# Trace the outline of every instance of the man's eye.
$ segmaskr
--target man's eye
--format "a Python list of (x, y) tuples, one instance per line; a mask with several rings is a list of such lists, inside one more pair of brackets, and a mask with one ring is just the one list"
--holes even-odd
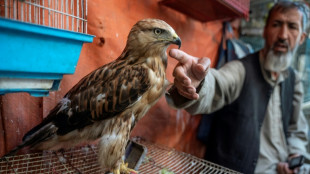
[(294, 29), (298, 29), (298, 26), (293, 24), (288, 26), (290, 27), (288, 28)]
[(281, 25), (278, 23), (274, 23), (273, 22), (272, 27), (277, 27)]
[(154, 31), (155, 34), (158, 35), (162, 33), (162, 30), (158, 28), (155, 28)]

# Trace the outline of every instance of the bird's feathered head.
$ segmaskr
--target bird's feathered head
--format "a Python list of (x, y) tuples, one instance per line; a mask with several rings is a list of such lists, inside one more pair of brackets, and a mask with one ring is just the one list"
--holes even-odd
[(139, 21), (132, 27), (132, 28), (128, 36), (127, 45), (128, 48), (134, 47), (135, 49), (139, 48), (144, 49), (151, 49), (162, 48), (160, 49), (166, 48), (171, 44), (175, 44), (179, 46), (179, 49), (181, 45), (181, 41), (179, 37), (171, 26), (164, 21), (157, 19), (144, 19)]

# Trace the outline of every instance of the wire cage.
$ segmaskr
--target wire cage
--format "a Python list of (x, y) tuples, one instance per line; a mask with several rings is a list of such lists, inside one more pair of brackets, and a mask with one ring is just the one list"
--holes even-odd
[(68, 30), (83, 33), (87, 33), (87, 0), (0, 0), (0, 16), (10, 19), (19, 20), (19, 21), (32, 23), (50, 27)]
[[(93, 145), (89, 146), (78, 147), (62, 152), (51, 152), (35, 153), (23, 155), (18, 155), (6, 158), (7, 160), (0, 161), (0, 174), (22, 174), (45, 173), (56, 174), (60, 173), (73, 174), (77, 173), (90, 174), (95, 174), (104, 173), (98, 164), (97, 154), (98, 152), (97, 146)], [(135, 137), (132, 141), (147, 148), (147, 153), (143, 157), (142, 163), (138, 169), (139, 174), (159, 174), (163, 173), (176, 174), (240, 174), (237, 172), (229, 169), (185, 153), (177, 151), (175, 149), (151, 143)]]

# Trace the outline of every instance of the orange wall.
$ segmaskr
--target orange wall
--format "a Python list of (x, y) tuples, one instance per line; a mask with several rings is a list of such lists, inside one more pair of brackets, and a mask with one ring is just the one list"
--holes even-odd
[[(40, 98), (36, 98), (23, 93), (9, 94), (0, 97), (0, 156), (21, 142), (23, 135), (32, 127), (40, 122), (72, 86), (78, 82), (81, 78), (96, 68), (117, 58), (122, 51), (125, 45), (127, 36), (131, 27), (139, 20), (145, 18), (158, 18), (164, 20), (174, 28), (182, 40), (182, 45), (181, 49), (192, 55), (199, 57), (205, 56), (215, 60), (221, 36), (222, 26), (221, 22), (214, 22), (202, 23), (188, 17), (167, 7), (159, 5), (157, 0), (132, 0), (128, 1), (120, 0), (88, 0), (88, 34), (95, 35), (93, 43), (89, 44), (84, 44), (76, 70), (75, 74), (71, 75), (65, 75), (61, 83), (60, 90), (55, 92), (51, 92), (48, 97)], [(201, 116), (191, 116), (186, 112), (182, 110), (175, 110), (168, 107), (164, 96), (137, 125), (132, 132), (132, 136), (140, 136), (147, 140), (175, 148), (179, 150), (193, 154), (200, 157), (203, 157), (204, 148), (195, 138), (196, 129)], [(176, 64), (175, 60), (169, 57), (168, 62), (167, 77), (169, 81), (173, 82), (172, 73), (173, 69)]]

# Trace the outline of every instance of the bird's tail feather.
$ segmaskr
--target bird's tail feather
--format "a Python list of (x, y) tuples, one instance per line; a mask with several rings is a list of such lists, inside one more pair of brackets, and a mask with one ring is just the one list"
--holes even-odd
[(57, 129), (57, 128), (53, 123), (49, 123), (41, 128), (37, 131), (30, 135), (25, 138), (22, 143), (6, 154), (2, 157), (0, 158), (0, 162), (1, 161), (7, 157), (15, 155), (18, 151), (25, 147), (29, 146), (32, 147), (50, 138), (56, 133)]
[(7, 157), (14, 156), (18, 151), (24, 147), (25, 147), (25, 143), (23, 141), (23, 143), (19, 145), (6, 154), (0, 158), (0, 161), (2, 161), (6, 159)]

